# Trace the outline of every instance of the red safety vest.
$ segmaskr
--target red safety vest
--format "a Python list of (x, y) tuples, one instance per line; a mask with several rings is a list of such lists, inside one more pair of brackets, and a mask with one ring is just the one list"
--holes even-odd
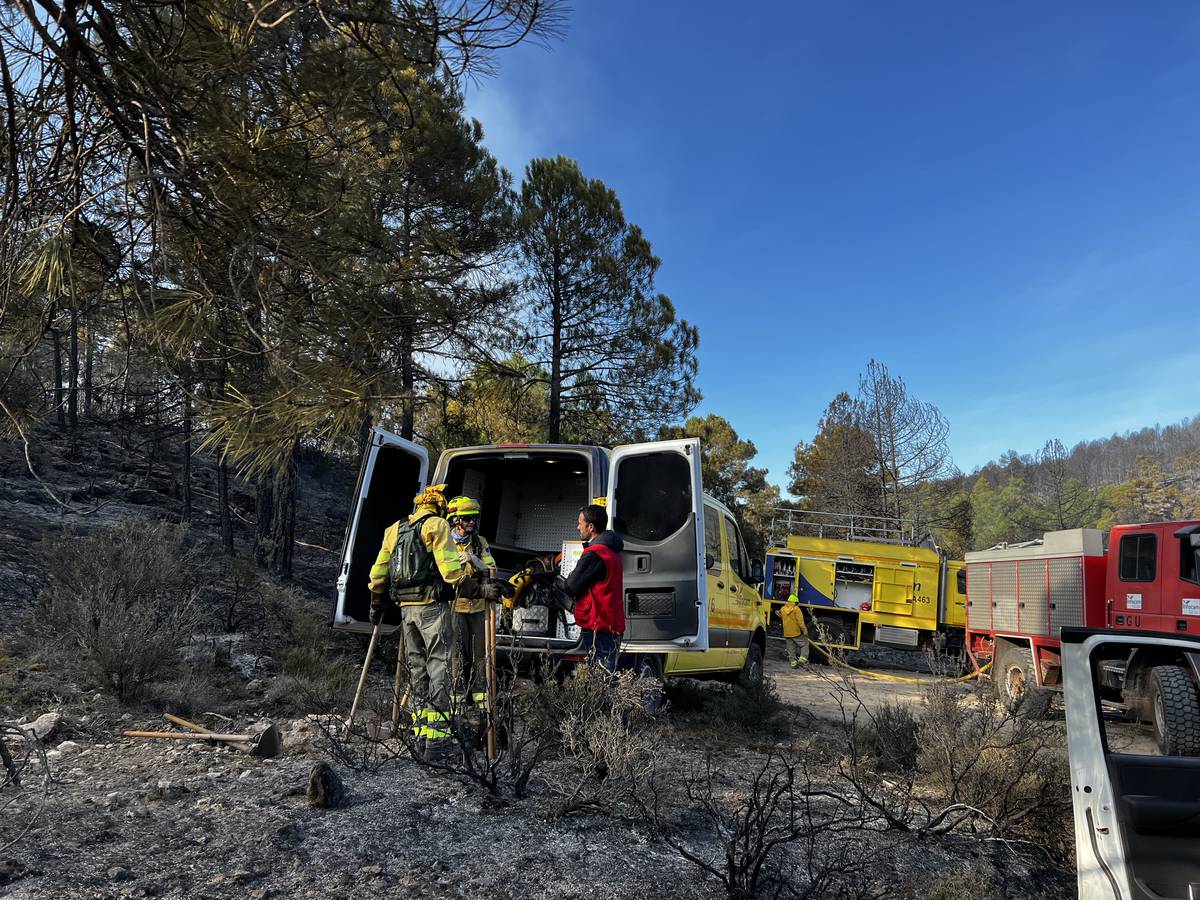
[(582, 628), (595, 631), (620, 635), (624, 633), (625, 627), (623, 577), (621, 556), (603, 544), (593, 543), (584, 548), (584, 553), (592, 552), (598, 554), (605, 563), (606, 573), (604, 578), (589, 588), (576, 602), (574, 608), (575, 622)]

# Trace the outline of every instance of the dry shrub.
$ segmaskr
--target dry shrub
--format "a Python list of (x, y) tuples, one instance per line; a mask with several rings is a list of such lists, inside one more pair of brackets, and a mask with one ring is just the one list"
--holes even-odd
[(124, 701), (136, 697), (149, 682), (174, 668), (199, 619), (197, 560), (185, 547), (187, 528), (160, 522), (128, 521), (116, 526), (85, 533), (70, 527), (59, 535), (43, 540), (36, 548), (47, 558), (47, 583), (38, 597), (38, 610), (32, 624), (39, 654), (73, 677), (103, 684)]
[(861, 725), (859, 738), (862, 749), (873, 761), (879, 771), (893, 773), (909, 773), (917, 767), (920, 744), (919, 733), (921, 722), (909, 706), (901, 703), (885, 703), (873, 711), (866, 712), (867, 720)]
[(912, 900), (962, 900), (967, 897), (973, 900), (1005, 900), (1006, 895), (999, 883), (999, 874), (988, 859), (979, 857), (966, 866), (947, 873), (943, 873), (914, 880), (903, 894)]
[(1025, 839), (1042, 846), (1059, 859), (1066, 859), (1074, 849), (1069, 767), (1062, 728), (1057, 723), (1027, 719), (1008, 712), (986, 685), (967, 691), (939, 683), (929, 688), (919, 736), (921, 749), (918, 760), (921, 784), (943, 805), (977, 811), (986, 817), (994, 837)]
[(300, 597), (292, 591), (281, 590), (274, 596), (272, 617), (278, 626), (279, 634), (275, 658), (278, 675), (272, 682), (267, 700), (282, 710), (298, 713), (332, 708), (348, 701), (356, 683), (358, 673), (354, 664), (341, 655), (329, 653), (330, 631), (327, 620), (307, 608)]
[(682, 678), (668, 680), (664, 692), (668, 707), (673, 713), (694, 726), (711, 730), (722, 735), (734, 730), (748, 734), (784, 737), (790, 733), (790, 725), (785, 715), (786, 707), (779, 698), (774, 680), (767, 675), (758, 686), (747, 688), (740, 685), (715, 682), (703, 682)]
[(566, 679), (546, 678), (533, 684), (518, 702), (534, 733), (539, 735), (545, 751), (554, 755), (559, 763), (555, 777), (549, 780), (550, 790), (560, 798), (553, 813), (560, 816), (584, 810), (608, 811), (626, 795), (653, 766), (656, 740), (649, 711), (662, 687), (657, 680), (637, 677), (625, 670), (614, 675), (596, 666), (578, 666)]

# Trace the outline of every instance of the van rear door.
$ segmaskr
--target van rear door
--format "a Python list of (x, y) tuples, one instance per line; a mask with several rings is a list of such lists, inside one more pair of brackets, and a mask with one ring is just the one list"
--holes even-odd
[(608, 500), (608, 510), (613, 527), (624, 539), (623, 568), (626, 615), (624, 650), (638, 652), (667, 652), (709, 649), (708, 596), (704, 564), (705, 542), (699, 442), (698, 438), (621, 446), (611, 453)]
[[(392, 524), (412, 511), (412, 500), (425, 486), (429, 461), (427, 451), (418, 445), (380, 428), (374, 428), (361, 465), (354, 503), (346, 533), (337, 585), (337, 601), (333, 623), (337, 629), (364, 632), (371, 629), (368, 619), (370, 602), (369, 575), (381, 545), (384, 531)], [(391, 632), (399, 621), (393, 609), (385, 620), (385, 631)]]

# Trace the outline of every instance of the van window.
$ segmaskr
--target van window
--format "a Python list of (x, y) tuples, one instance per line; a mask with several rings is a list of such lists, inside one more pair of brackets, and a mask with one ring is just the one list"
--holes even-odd
[(620, 520), (614, 524), (628, 537), (642, 541), (661, 541), (676, 533), (688, 522), (693, 506), (691, 490), (692, 475), (688, 460), (678, 453), (669, 452), (629, 456), (620, 460), (616, 474), (615, 506)]
[(1119, 558), (1119, 577), (1121, 581), (1150, 582), (1156, 578), (1156, 534), (1134, 534), (1123, 536), (1120, 541)]
[(748, 578), (748, 573), (744, 566), (744, 551), (738, 530), (732, 519), (726, 516), (725, 521), (727, 529), (731, 570), (744, 579)]
[(705, 553), (712, 556), (715, 561), (714, 565), (708, 569), (709, 573), (719, 575), (723, 571), (721, 548), (721, 524), (719, 512), (712, 507), (705, 506), (704, 511), (705, 545)]
[(966, 569), (962, 568), (957, 571), (956, 579), (957, 583), (957, 592), (960, 594), (965, 596), (967, 593), (967, 576)]

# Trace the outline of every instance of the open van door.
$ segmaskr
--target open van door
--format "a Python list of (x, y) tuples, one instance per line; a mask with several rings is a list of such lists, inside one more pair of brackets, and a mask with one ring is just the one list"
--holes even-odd
[[(332, 625), (337, 629), (363, 632), (370, 631), (369, 616), (370, 598), (369, 575), (381, 545), (384, 532), (391, 524), (411, 513), (413, 498), (425, 487), (429, 461), (427, 450), (380, 428), (374, 428), (361, 465), (354, 503), (346, 533), (337, 583), (337, 604)], [(386, 632), (390, 632), (399, 624), (398, 613), (389, 606), (384, 622)]]
[[(1200, 746), (1200, 702), (1196, 689), (1197, 665), (1200, 661), (1200, 638), (1071, 627), (1061, 633), (1068, 745), (1070, 759), (1079, 897), (1090, 900), (1191, 900), (1200, 896)], [(1118, 705), (1112, 673), (1123, 675), (1124, 715)]]
[(700, 445), (698, 438), (622, 446), (611, 451), (608, 504), (611, 525), (624, 540), (623, 560), (626, 624), (623, 651), (666, 652), (709, 649), (708, 609)]

